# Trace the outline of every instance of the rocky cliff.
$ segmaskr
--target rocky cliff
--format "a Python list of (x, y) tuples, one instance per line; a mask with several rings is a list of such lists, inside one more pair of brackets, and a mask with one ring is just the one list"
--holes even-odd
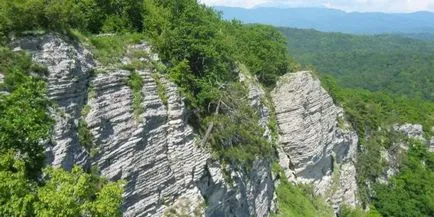
[[(187, 111), (182, 97), (174, 84), (161, 75), (155, 76), (157, 72), (153, 67), (152, 61), (158, 61), (158, 56), (150, 53), (150, 58), (141, 58), (147, 67), (137, 72), (144, 83), (141, 93), (143, 99), (140, 105), (143, 111), (139, 116), (135, 115), (133, 103), (133, 91), (127, 83), (131, 76), (131, 71), (122, 70), (122, 65), (103, 66), (95, 61), (92, 54), (84, 46), (56, 33), (24, 37), (13, 42), (14, 50), (24, 50), (30, 53), (34, 61), (48, 68), (48, 96), (57, 105), (50, 111), (56, 123), (53, 128), (51, 143), (46, 145), (47, 160), (49, 164), (70, 169), (75, 163), (86, 168), (97, 168), (101, 174), (112, 180), (124, 179), (125, 185), (123, 212), (125, 216), (176, 216), (180, 215), (195, 216), (268, 216), (273, 204), (274, 183), (271, 173), (271, 161), (258, 158), (250, 171), (232, 170), (230, 175), (232, 183), (225, 180), (220, 163), (211, 158), (210, 151), (198, 146), (200, 139), (186, 122)], [(150, 52), (150, 47), (144, 42), (130, 47), (128, 52), (135, 50)], [(84, 144), (79, 138), (80, 130), (90, 133), (91, 141)], [(256, 89), (251, 89), (252, 101), (258, 96)], [(167, 99), (162, 99), (158, 91), (161, 86)], [(119, 61), (128, 64), (128, 55)]]
[(321, 86), (320, 81), (312, 76), (310, 72), (289, 73), (281, 78), (272, 94), (276, 112), (280, 138), (278, 151), (280, 164), (284, 169), (288, 178), (296, 183), (310, 183), (314, 185), (316, 193), (324, 196), (331, 202), (336, 210), (343, 203), (354, 206), (358, 203), (356, 195), (357, 191), (355, 163), (358, 138), (357, 135), (343, 118), (343, 109), (333, 104), (333, 100)]
[[(55, 121), (50, 144), (46, 144), (47, 163), (69, 169), (75, 164), (81, 165), (90, 170), (96, 170), (111, 180), (125, 179), (125, 186), (123, 210), (124, 216), (256, 216), (265, 217), (275, 210), (275, 188), (278, 183), (270, 168), (275, 159), (258, 157), (248, 171), (237, 165), (223, 165), (212, 157), (211, 150), (199, 146), (201, 139), (187, 123), (188, 112), (177, 86), (154, 68), (154, 63), (160, 61), (146, 42), (129, 46), (125, 56), (120, 58), (119, 64), (103, 65), (97, 61), (85, 46), (58, 34), (46, 34), (37, 36), (27, 36), (14, 41), (12, 45), (15, 50), (24, 50), (30, 53), (34, 61), (47, 67), (48, 97), (56, 104), (50, 111)], [(260, 118), (259, 125), (265, 129), (264, 137), (271, 142), (277, 142), (276, 158), (284, 170), (288, 179), (294, 183), (312, 183), (315, 188), (315, 193), (323, 196), (338, 210), (343, 203), (353, 206), (358, 205), (355, 165), (358, 136), (344, 119), (344, 110), (333, 104), (333, 100), (309, 72), (289, 73), (281, 78), (269, 99), (260, 84), (252, 77), (245, 73), (240, 73), (240, 82), (248, 88), (248, 99)], [(137, 52), (147, 53), (149, 57), (140, 59), (145, 67), (135, 71), (143, 82), (143, 86), (139, 93), (142, 97), (138, 105), (140, 112), (136, 112), (135, 91), (128, 84), (134, 72), (122, 69), (132, 61), (128, 53)], [(277, 119), (277, 141), (272, 140), (272, 133), (269, 127), (271, 118)], [(79, 134), (84, 132), (89, 134), (90, 141), (82, 141)], [(271, 107), (274, 103), (276, 117), (272, 116)]]

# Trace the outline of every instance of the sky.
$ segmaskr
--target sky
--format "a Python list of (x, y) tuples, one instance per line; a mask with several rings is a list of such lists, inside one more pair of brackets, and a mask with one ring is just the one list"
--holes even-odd
[(434, 12), (434, 0), (198, 0), (201, 2), (211, 6), (226, 6), (250, 8), (256, 7), (267, 6), (290, 7), (323, 7), (343, 10), (348, 12), (352, 12), (356, 11), (361, 12), (405, 12), (426, 11), (430, 11)]

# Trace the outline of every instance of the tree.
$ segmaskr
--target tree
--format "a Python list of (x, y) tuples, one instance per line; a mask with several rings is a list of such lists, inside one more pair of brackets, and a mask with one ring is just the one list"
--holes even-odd
[(36, 185), (27, 179), (27, 175), (25, 164), (22, 160), (18, 159), (16, 155), (13, 151), (9, 151), (5, 153), (0, 155), (0, 216), (32, 216), (33, 212), (33, 204), (36, 199), (36, 195), (33, 193), (36, 187)]
[(19, 154), (26, 166), (29, 177), (36, 178), (39, 174), (43, 164), (44, 158), (44, 148), (42, 144), (48, 140), (53, 122), (47, 111), (49, 102), (46, 96), (46, 90), (45, 83), (39, 79), (29, 76), (18, 70), (14, 69), (8, 73), (5, 79), (5, 83), (6, 89), (11, 93), (8, 95), (0, 95), (0, 153), (4, 153), (12, 149)]
[(122, 191), (121, 182), (110, 183), (96, 176), (85, 173), (80, 167), (75, 166), (70, 173), (62, 169), (48, 168), (44, 170), (46, 182), (44, 186), (40, 187), (37, 192), (38, 200), (34, 203), (36, 217), (47, 217), (56, 216), (63, 217), (92, 216), (101, 217), (105, 216), (109, 217), (121, 216), (121, 211), (120, 207), (122, 200)]

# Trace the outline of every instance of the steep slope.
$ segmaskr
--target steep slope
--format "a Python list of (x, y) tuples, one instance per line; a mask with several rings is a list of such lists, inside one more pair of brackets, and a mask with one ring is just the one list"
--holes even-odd
[[(47, 144), (47, 154), (50, 164), (70, 168), (74, 164), (96, 168), (101, 174), (112, 180), (125, 179), (125, 186), (123, 212), (125, 216), (168, 216), (175, 215), (202, 216), (267, 216), (272, 208), (274, 185), (271, 173), (271, 162), (265, 159), (258, 159), (249, 172), (238, 169), (231, 170), (230, 182), (226, 179), (220, 163), (212, 159), (209, 150), (198, 147), (200, 139), (186, 122), (187, 111), (176, 85), (162, 77), (157, 81), (153, 75), (157, 73), (150, 62), (159, 60), (154, 54), (140, 60), (148, 67), (137, 71), (143, 82), (141, 106), (144, 110), (137, 118), (134, 114), (133, 101), (133, 91), (127, 83), (133, 74), (117, 65), (104, 66), (96, 64), (88, 50), (65, 37), (55, 34), (46, 34), (21, 38), (12, 43), (16, 50), (25, 50), (30, 52), (34, 60), (48, 68), (49, 97), (60, 105), (51, 112), (56, 121), (53, 133), (52, 144)], [(81, 130), (91, 133), (91, 144), (85, 144), (78, 138)], [(128, 47), (130, 51), (137, 50), (150, 53), (150, 47), (145, 43)], [(167, 103), (160, 97), (158, 88), (162, 86)], [(128, 56), (123, 61), (128, 64)], [(235, 164), (229, 167), (238, 168)]]
[(355, 207), (358, 203), (356, 195), (357, 189), (355, 164), (358, 138), (356, 133), (350, 129), (349, 125), (343, 118), (343, 110), (333, 104), (333, 100), (321, 86), (319, 80), (314, 78), (310, 72), (304, 71), (285, 75), (281, 78), (272, 94), (275, 106), (280, 138), (279, 157), (280, 163), (289, 179), (297, 183), (312, 183), (315, 188), (315, 193), (322, 195), (330, 200), (336, 210), (340, 209), (339, 205), (343, 203)]
[(51, 141), (53, 145), (47, 147), (47, 161), (53, 165), (71, 169), (74, 164), (84, 165), (89, 163), (87, 160), (87, 155), (83, 147), (80, 146), (77, 131), (76, 121), (80, 116), (81, 110), (85, 103), (88, 82), (90, 77), (90, 73), (95, 66), (94, 62), (89, 51), (75, 43), (65, 41), (65, 38), (55, 34), (48, 34), (40, 37), (30, 37), (17, 40), (13, 43), (14, 50), (25, 50), (30, 52), (34, 61), (47, 67), (49, 74), (47, 78), (48, 82), (48, 97), (56, 104), (56, 108), (52, 112), (55, 122)]

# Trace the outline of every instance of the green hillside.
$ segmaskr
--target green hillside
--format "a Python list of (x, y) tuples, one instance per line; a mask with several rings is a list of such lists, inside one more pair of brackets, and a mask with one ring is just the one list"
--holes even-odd
[(325, 33), (313, 30), (305, 30), (285, 28), (279, 30), (287, 37), (289, 53), (304, 66), (311, 66), (319, 72), (323, 74), (328, 74), (334, 76), (338, 81), (339, 85), (350, 88), (361, 88), (376, 91), (382, 91), (394, 94), (420, 98), (434, 101), (434, 43), (431, 41), (425, 41), (394, 35), (358, 36), (339, 33)]

